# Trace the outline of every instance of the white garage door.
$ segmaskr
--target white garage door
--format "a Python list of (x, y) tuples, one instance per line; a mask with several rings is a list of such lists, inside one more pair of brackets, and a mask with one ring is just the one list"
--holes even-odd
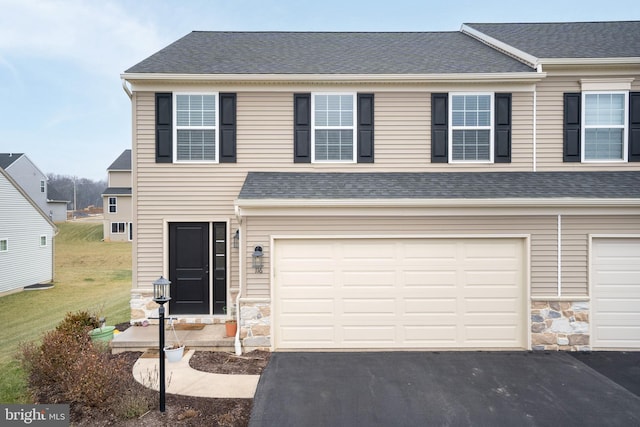
[(274, 341), (276, 349), (433, 348), (523, 348), (526, 334), (524, 303), (525, 288), (524, 273), (524, 245), (522, 239), (345, 239), (275, 240)]
[(594, 238), (592, 244), (592, 310), (593, 314), (592, 325), (592, 347), (600, 349), (635, 349), (640, 348), (640, 238)]

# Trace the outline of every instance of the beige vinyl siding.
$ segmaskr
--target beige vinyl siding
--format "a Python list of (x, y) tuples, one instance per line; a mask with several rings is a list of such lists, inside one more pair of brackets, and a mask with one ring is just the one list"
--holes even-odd
[[(580, 78), (597, 77), (593, 75), (559, 75), (555, 76), (549, 76), (536, 85), (537, 97), (537, 146), (536, 150), (537, 171), (571, 170), (592, 171), (613, 170), (640, 170), (640, 162), (627, 162), (587, 163), (572, 162), (568, 163), (563, 162), (563, 94), (567, 92), (581, 92)], [(636, 75), (631, 91), (640, 91), (640, 75)], [(597, 78), (620, 78), (620, 75), (603, 75), (598, 74)]]
[(562, 216), (562, 295), (588, 295), (588, 276), (589, 264), (588, 239), (590, 234), (613, 234), (617, 235), (640, 234), (640, 215), (632, 215), (628, 216)]
[(109, 187), (115, 187), (126, 188), (131, 187), (131, 171), (109, 171), (109, 184), (108, 182)]
[(248, 231), (245, 253), (250, 263), (251, 253), (255, 245), (261, 244), (265, 252), (263, 274), (256, 274), (249, 264), (246, 270), (247, 288), (244, 296), (252, 298), (266, 298), (270, 297), (269, 280), (271, 256), (270, 240), (271, 236), (371, 236), (380, 237), (386, 235), (392, 237), (431, 236), (510, 235), (531, 235), (531, 286), (533, 295), (555, 295), (557, 291), (557, 216), (491, 217), (403, 217), (400, 222), (397, 218), (381, 217), (357, 217), (246, 217), (243, 225)]

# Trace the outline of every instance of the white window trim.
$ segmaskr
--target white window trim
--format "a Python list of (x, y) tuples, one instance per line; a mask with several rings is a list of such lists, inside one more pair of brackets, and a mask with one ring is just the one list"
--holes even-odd
[(46, 181), (44, 180), (40, 180), (40, 191), (41, 193), (45, 193), (46, 189)]
[[(40, 235), (40, 247), (47, 247), (48, 245), (48, 240), (47, 235)], [(44, 245), (43, 242), (43, 238), (44, 240)]]
[[(311, 159), (312, 163), (327, 164), (335, 163), (350, 164), (357, 163), (357, 92), (311, 92)], [(315, 95), (331, 95), (352, 96), (353, 100), (353, 121), (352, 126), (315, 126)], [(353, 137), (352, 160), (316, 160), (315, 155), (315, 133), (316, 129), (320, 130), (325, 129), (329, 129), (352, 130)]]
[[(448, 162), (455, 164), (494, 164), (494, 136), (495, 132), (494, 121), (495, 107), (494, 103), (495, 99), (495, 92), (449, 92), (448, 105)], [(490, 126), (454, 126), (452, 121), (453, 111), (452, 98), (455, 96), (477, 96), (480, 95), (484, 95), (489, 96), (490, 102)], [(453, 160), (453, 130), (489, 130), (489, 160)]]
[[(111, 197), (108, 197), (108, 213), (114, 214), (112, 213), (117, 213), (117, 197), (113, 196), (114, 197), (109, 196)], [(111, 210), (111, 206), (113, 206), (115, 208), (112, 212)], [(113, 205), (111, 202), (111, 199), (115, 200), (114, 201)]]
[[(581, 162), (586, 163), (623, 163), (628, 162), (628, 139), (629, 93), (628, 91), (611, 90), (600, 90), (596, 91), (581, 91), (581, 133), (580, 138)], [(585, 136), (587, 128), (603, 128), (604, 126), (586, 125), (586, 96), (593, 94), (624, 94), (624, 122), (623, 126), (618, 125), (614, 126), (607, 126), (611, 128), (623, 128), (623, 136), (622, 159), (585, 159), (586, 151), (585, 147), (586, 143), (586, 138)]]
[[(172, 119), (173, 127), (172, 132), (173, 144), (173, 163), (184, 164), (215, 164), (219, 163), (219, 152), (220, 144), (219, 131), (220, 125), (219, 121), (220, 115), (219, 92), (173, 92), (172, 107)], [(182, 95), (202, 95), (215, 96), (215, 120), (216, 126), (177, 126), (177, 96)], [(177, 146), (178, 142), (177, 137), (178, 130), (184, 130), (182, 129), (191, 130), (215, 130), (215, 160), (178, 160)]]
[(4, 241), (6, 244), (6, 249), (4, 250), (0, 249), (0, 253), (3, 252), (8, 252), (9, 250), (9, 239), (7, 238), (0, 238), (0, 242)]

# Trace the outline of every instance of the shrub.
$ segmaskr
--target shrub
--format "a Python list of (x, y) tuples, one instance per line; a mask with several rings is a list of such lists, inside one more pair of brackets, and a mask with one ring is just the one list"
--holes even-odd
[(28, 386), (37, 402), (56, 403), (63, 402), (72, 403), (72, 413), (74, 407), (84, 406), (98, 408), (115, 408), (123, 403), (123, 397), (127, 396), (128, 407), (122, 415), (129, 416), (150, 405), (150, 400), (145, 397), (132, 394), (132, 384), (134, 380), (130, 372), (124, 368), (126, 361), (111, 354), (102, 345), (94, 345), (88, 335), (88, 331), (94, 327), (94, 318), (84, 311), (68, 315), (55, 329), (45, 334), (40, 345), (30, 344), (21, 347), (20, 358), (23, 367), (28, 375)]

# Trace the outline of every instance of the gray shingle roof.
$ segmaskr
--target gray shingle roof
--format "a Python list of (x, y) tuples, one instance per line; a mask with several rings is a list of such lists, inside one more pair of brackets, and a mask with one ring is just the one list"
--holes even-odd
[(106, 188), (102, 194), (105, 195), (130, 195), (132, 194), (132, 190), (131, 188), (119, 187), (108, 187), (110, 188)]
[(9, 166), (13, 163), (25, 153), (0, 153), (0, 168), (6, 169)]
[(434, 173), (294, 173), (252, 172), (248, 174), (240, 193), (239, 199), (450, 199), (527, 198), (602, 198), (607, 199), (640, 198), (640, 172), (632, 171), (622, 172), (516, 172), (460, 173), (456, 172)]
[(616, 21), (613, 22), (539, 23), (472, 23), (466, 25), (518, 49), (539, 58), (607, 58), (640, 57), (640, 21)]
[(531, 68), (507, 56), (460, 32), (439, 32), (391, 33), (369, 32), (365, 33), (347, 32), (192, 32), (129, 69), (125, 73), (229, 74), (419, 74), (464, 73), (530, 72)]
[(131, 171), (131, 150), (126, 148), (120, 155), (106, 170), (120, 170)]

